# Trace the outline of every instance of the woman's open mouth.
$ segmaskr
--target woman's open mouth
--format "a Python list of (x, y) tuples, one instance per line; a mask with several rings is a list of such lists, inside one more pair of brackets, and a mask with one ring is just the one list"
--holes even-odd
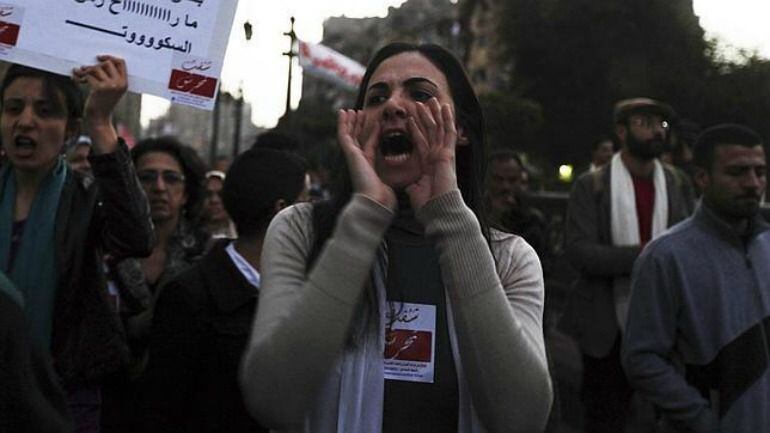
[(15, 153), (20, 156), (29, 156), (33, 154), (36, 148), (36, 142), (32, 139), (28, 137), (22, 136), (17, 136), (14, 140)]
[(379, 146), (379, 150), (386, 162), (393, 163), (400, 163), (409, 159), (413, 149), (413, 144), (407, 135), (400, 131), (383, 133)]

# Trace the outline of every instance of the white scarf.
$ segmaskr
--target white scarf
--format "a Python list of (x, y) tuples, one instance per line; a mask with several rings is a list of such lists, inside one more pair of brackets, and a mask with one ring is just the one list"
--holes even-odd
[[(640, 245), (639, 224), (637, 215), (635, 191), (630, 173), (622, 161), (620, 152), (614, 155), (610, 164), (611, 234), (613, 246), (631, 246)], [(652, 218), (652, 229), (651, 238), (654, 239), (665, 231), (668, 221), (668, 196), (664, 170), (662, 164), (656, 159), (654, 163), (653, 179), (655, 194), (654, 206)], [(624, 331), (630, 297), (630, 279), (626, 277), (616, 277), (613, 283), (616, 315), (621, 331)]]
[[(383, 245), (379, 251), (373, 269), (371, 278), (377, 298), (378, 321), (366, 320), (366, 314), (360, 314), (354, 318), (353, 329), (363, 329), (361, 335), (353, 337), (357, 344), (346, 347), (341, 357), (321, 391), (313, 411), (305, 418), (303, 433), (380, 433), (382, 428), (382, 414), (384, 395), (384, 367), (386, 292), (387, 250)], [(483, 427), (471, 402), (468, 383), (464, 375), (458, 349), (450, 299), (446, 295), (448, 330), (458, 377), (459, 409), (458, 433), (489, 433)]]

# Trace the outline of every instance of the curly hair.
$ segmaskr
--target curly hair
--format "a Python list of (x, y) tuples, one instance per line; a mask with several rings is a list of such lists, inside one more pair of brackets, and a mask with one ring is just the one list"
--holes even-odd
[(181, 143), (176, 137), (167, 136), (150, 138), (139, 141), (131, 151), (132, 159), (135, 165), (142, 155), (152, 152), (161, 152), (172, 156), (179, 164), (183, 171), (185, 179), (185, 191), (187, 195), (187, 202), (184, 207), (188, 220), (197, 221), (200, 217), (202, 201), (204, 196), (203, 185), (206, 169), (205, 165), (194, 149)]

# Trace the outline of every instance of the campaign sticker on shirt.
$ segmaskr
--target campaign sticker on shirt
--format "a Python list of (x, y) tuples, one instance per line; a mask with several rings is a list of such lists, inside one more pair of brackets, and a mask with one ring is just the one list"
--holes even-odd
[(387, 325), (385, 331), (384, 374), (385, 379), (415, 382), (434, 383), (435, 345), (436, 313), (436, 305), (389, 302), (389, 307), (386, 313)]

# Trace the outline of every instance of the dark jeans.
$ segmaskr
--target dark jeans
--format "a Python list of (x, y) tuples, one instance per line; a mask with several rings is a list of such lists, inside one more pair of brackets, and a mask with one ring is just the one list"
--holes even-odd
[(585, 411), (584, 416), (585, 424), (584, 429), (586, 433), (621, 433), (625, 431), (625, 427), (630, 411), (630, 404), (633, 390), (627, 380), (620, 361), (620, 350), (621, 340), (619, 334), (610, 352), (606, 357), (596, 358), (583, 354), (583, 383), (581, 394)]

